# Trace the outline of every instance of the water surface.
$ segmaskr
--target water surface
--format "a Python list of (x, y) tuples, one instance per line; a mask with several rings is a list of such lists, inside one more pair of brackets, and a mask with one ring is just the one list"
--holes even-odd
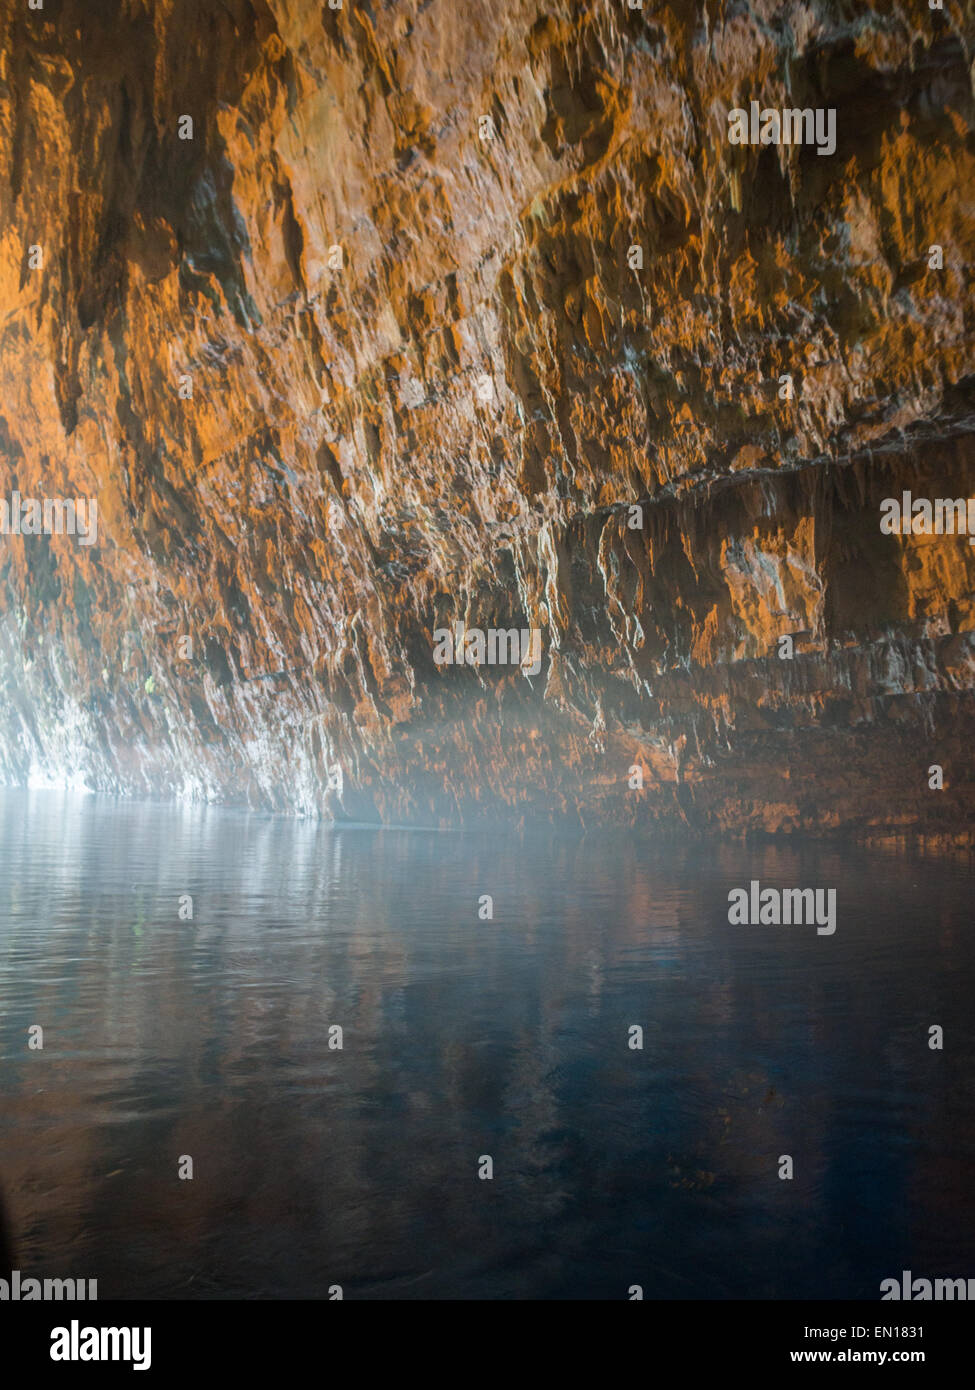
[[(808, 844), (797, 848), (657, 848), (632, 837), (491, 836), (345, 828), (237, 812), (47, 792), (0, 794), (0, 1178), (17, 1236), (17, 1266), (38, 1276), (97, 1277), (100, 1297), (325, 1297), (338, 1284), (347, 1298), (622, 1298), (638, 1283), (648, 1298), (870, 1298), (905, 1267), (927, 1277), (975, 1277), (975, 1067), (972, 869), (959, 862)], [(836, 888), (838, 928), (729, 926), (728, 891), (755, 878), (769, 886)], [(927, 1046), (932, 1024), (944, 1027), (944, 1050)], [(43, 1051), (27, 1047), (32, 1025), (43, 1027)], [(795, 1178), (779, 1179), (780, 1156), (792, 1156)], [(483, 894), (493, 896), (493, 921), (478, 918)], [(643, 1028), (643, 1050), (628, 1047), (632, 1025)], [(477, 1178), (484, 1155), (493, 1159), (493, 1180)], [(177, 1176), (183, 1157), (193, 1158), (193, 1180)]]

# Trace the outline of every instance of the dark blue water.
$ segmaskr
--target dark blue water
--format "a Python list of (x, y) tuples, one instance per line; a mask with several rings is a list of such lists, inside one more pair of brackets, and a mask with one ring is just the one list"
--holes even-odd
[[(879, 1298), (879, 1282), (907, 1268), (924, 1277), (975, 1277), (975, 1009), (972, 869), (958, 861), (824, 847), (661, 849), (631, 838), (511, 838), (337, 828), (210, 808), (191, 809), (54, 793), (0, 794), (0, 1182), (16, 1234), (16, 1266), (38, 1277), (97, 1277), (100, 1297), (325, 1297), (338, 1284), (347, 1298), (617, 1298), (638, 1283), (647, 1298)], [(755, 878), (767, 885), (837, 889), (837, 930), (728, 925), (728, 891)], [(478, 919), (480, 895), (493, 895), (494, 920)], [(928, 1048), (930, 1025), (944, 1027), (944, 1050)], [(631, 1024), (645, 1030), (642, 1051), (627, 1046)], [(30, 1026), (43, 1027), (43, 1050), (28, 1049)], [(179, 920), (182, 894), (193, 896), (193, 920)], [(792, 1156), (794, 1179), (779, 1179), (780, 1156)], [(192, 1157), (193, 1179), (178, 1178), (180, 1157)], [(493, 1179), (477, 1177), (482, 1156), (493, 1159)]]

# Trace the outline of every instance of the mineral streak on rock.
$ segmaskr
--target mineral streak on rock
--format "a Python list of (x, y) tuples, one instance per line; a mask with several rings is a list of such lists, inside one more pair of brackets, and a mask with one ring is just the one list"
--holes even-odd
[[(344, 0), (46, 0), (0, 0), (0, 455), (4, 496), (98, 498), (98, 545), (62, 536), (0, 536), (0, 773), (7, 782), (78, 774), (93, 788), (238, 800), (282, 811), (443, 824), (542, 819), (731, 831), (964, 834), (974, 807), (975, 551), (962, 536), (881, 535), (879, 505), (888, 496), (966, 497), (975, 490), (970, 276), (974, 171), (971, 7), (959, 3), (725, 0), (629, 7), (627, 0)], [(542, 672), (433, 663), (433, 632), (455, 625), (543, 630)], [(836, 149), (730, 144), (727, 112), (755, 100), (770, 108), (836, 108)], [(933, 763), (944, 765), (945, 791), (927, 787)]]

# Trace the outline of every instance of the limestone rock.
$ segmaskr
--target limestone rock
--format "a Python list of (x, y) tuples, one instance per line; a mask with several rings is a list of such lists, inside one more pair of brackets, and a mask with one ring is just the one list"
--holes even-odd
[[(46, 0), (0, 0), (0, 460), (6, 497), (97, 498), (97, 544), (66, 536), (0, 536), (0, 776), (11, 782), (76, 775), (94, 788), (230, 799), (279, 810), (432, 824), (543, 820), (736, 831), (965, 834), (975, 801), (972, 774), (975, 552), (964, 536), (883, 535), (877, 522), (885, 497), (968, 497), (975, 474), (972, 329), (973, 25), (970, 5), (812, 0), (628, 4), (626, 0), (343, 0)], [(836, 148), (731, 145), (727, 113), (756, 99), (765, 107), (835, 108)], [(454, 625), (542, 631), (542, 669), (434, 664), (434, 632)], [(945, 791), (928, 789), (929, 765), (944, 766)]]

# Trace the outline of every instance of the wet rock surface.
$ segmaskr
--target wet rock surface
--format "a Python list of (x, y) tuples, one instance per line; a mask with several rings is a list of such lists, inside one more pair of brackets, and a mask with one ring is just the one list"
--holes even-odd
[[(972, 317), (973, 23), (971, 6), (804, 4), (449, 3), (173, 2), (48, 0), (42, 11), (0, 0), (0, 460), (7, 497), (97, 498), (97, 544), (66, 536), (0, 536), (0, 776), (11, 782), (76, 775), (97, 789), (218, 799), (344, 818), (450, 825), (547, 820), (674, 829), (966, 838), (973, 805), (975, 550), (964, 535), (883, 534), (879, 508), (886, 497), (967, 498), (975, 489)], [(836, 149), (729, 144), (727, 112), (755, 98), (765, 107), (836, 108)], [(454, 626), (541, 630), (541, 670), (434, 663), (435, 632)], [(931, 765), (944, 767), (944, 791), (929, 788)]]

